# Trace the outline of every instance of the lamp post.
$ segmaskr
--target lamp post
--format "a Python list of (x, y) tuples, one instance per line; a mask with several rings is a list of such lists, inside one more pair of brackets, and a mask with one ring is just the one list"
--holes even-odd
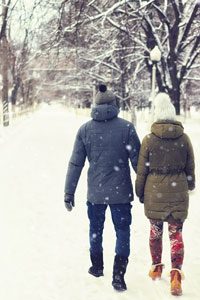
[(152, 118), (153, 120), (154, 110), (154, 105), (155, 91), (156, 75), (156, 68), (157, 64), (161, 59), (161, 52), (157, 45), (150, 51), (150, 59), (152, 62), (152, 81), (151, 92), (152, 108)]

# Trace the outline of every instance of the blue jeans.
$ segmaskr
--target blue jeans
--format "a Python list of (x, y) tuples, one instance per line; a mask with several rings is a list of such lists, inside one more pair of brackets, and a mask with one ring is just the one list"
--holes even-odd
[(115, 253), (121, 256), (128, 257), (130, 253), (130, 227), (132, 220), (131, 210), (132, 206), (130, 203), (122, 204), (109, 204), (111, 205), (103, 204), (93, 204), (87, 201), (88, 211), (88, 216), (90, 223), (89, 238), (90, 236), (90, 253), (94, 255), (103, 252), (102, 242), (103, 240), (103, 233), (105, 218), (105, 213), (108, 205), (110, 208), (112, 219), (116, 234), (116, 240)]

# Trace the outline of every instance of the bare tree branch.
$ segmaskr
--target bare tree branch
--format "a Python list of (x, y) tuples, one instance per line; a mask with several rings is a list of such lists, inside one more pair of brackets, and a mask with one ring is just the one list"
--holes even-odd
[(195, 3), (197, 4), (195, 5), (193, 10), (190, 16), (184, 31), (181, 39), (178, 46), (177, 51), (178, 53), (182, 52), (182, 49), (183, 51), (185, 45), (183, 44), (186, 42), (186, 38), (187, 39), (189, 34), (194, 20), (198, 12), (200, 5), (199, 3)]
[(2, 24), (0, 34), (0, 39), (1, 41), (2, 37), (5, 37), (6, 35), (7, 21), (8, 21), (7, 17), (8, 19), (8, 13), (10, 6), (11, 0), (8, 0), (7, 5), (6, 3), (3, 7), (2, 19), (3, 17)]

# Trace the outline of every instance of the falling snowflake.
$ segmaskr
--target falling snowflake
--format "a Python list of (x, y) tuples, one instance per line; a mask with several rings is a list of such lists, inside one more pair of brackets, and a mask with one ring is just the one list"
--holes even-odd
[(108, 201), (109, 199), (108, 195), (106, 198), (105, 196), (105, 200)]
[(173, 127), (169, 127), (168, 131), (173, 131)]
[(92, 236), (93, 239), (96, 239), (97, 235), (96, 233), (93, 233)]
[(129, 151), (133, 150), (132, 149), (132, 146), (130, 145), (126, 145), (126, 149)]
[(145, 165), (145, 166), (149, 167), (150, 166), (150, 162), (146, 162)]
[(118, 166), (114, 166), (114, 170), (116, 171), (120, 171), (120, 168)]
[(157, 193), (157, 198), (162, 198), (162, 193)]
[(192, 181), (193, 179), (191, 175), (188, 175), (187, 178), (188, 181)]
[(174, 188), (177, 184), (176, 182), (172, 182), (171, 184)]

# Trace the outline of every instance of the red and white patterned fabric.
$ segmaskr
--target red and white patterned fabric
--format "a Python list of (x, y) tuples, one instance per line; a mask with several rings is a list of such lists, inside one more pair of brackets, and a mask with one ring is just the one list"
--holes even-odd
[[(184, 253), (184, 245), (182, 237), (182, 232), (183, 222), (173, 221), (172, 223), (168, 222), (168, 230), (170, 242), (171, 250), (171, 262), (172, 268), (182, 269), (181, 268), (183, 263)], [(151, 218), (150, 223), (150, 235), (149, 242), (150, 250), (152, 258), (152, 264), (157, 264), (161, 263), (162, 259), (162, 247), (163, 225), (163, 221), (153, 220)]]

